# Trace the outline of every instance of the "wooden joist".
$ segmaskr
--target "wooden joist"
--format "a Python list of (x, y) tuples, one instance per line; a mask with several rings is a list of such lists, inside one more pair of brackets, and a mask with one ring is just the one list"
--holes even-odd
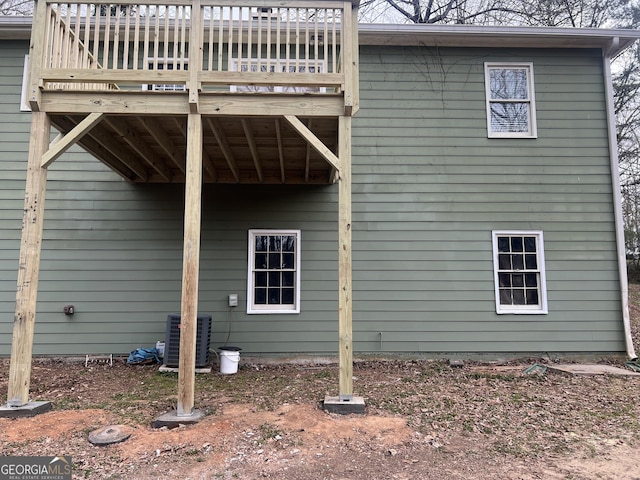
[(282, 135), (282, 130), (280, 121), (277, 117), (274, 121), (275, 125), (276, 140), (277, 144), (279, 165), (280, 167), (280, 178), (283, 184), (286, 180), (286, 176), (284, 160), (283, 140)]
[(263, 177), (262, 166), (260, 158), (256, 144), (255, 138), (252, 130), (250, 124), (247, 119), (242, 119), (241, 121), (245, 135), (254, 164), (255, 168), (258, 178), (261, 183), (263, 182)]
[[(112, 136), (108, 136), (101, 129), (94, 129), (83, 137), (79, 142), (83, 148), (125, 179), (130, 182), (140, 179), (148, 180), (149, 176), (147, 171), (137, 159), (131, 154), (122, 148), (119, 143), (113, 141)], [(55, 127), (64, 131), (69, 131), (78, 123), (69, 117), (59, 117), (55, 119)]]
[(151, 135), (157, 144), (161, 147), (172, 162), (184, 175), (185, 172), (185, 152), (180, 150), (172, 141), (167, 133), (160, 124), (154, 117), (138, 117), (141, 124)]
[(171, 172), (167, 166), (158, 158), (158, 156), (133, 128), (125, 124), (121, 124), (116, 120), (111, 118), (104, 121), (116, 132), (122, 141), (123, 141), (145, 161), (148, 166), (159, 174), (168, 182), (171, 180)]
[(240, 182), (240, 175), (235, 158), (219, 123), (217, 119), (207, 118), (207, 122), (211, 131), (216, 139), (227, 163), (237, 183)]

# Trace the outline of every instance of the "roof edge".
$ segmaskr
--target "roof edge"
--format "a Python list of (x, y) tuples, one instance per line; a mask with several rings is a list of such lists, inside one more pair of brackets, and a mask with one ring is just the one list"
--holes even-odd
[(361, 45), (451, 46), (464, 47), (563, 48), (602, 48), (606, 56), (614, 57), (640, 38), (640, 31), (628, 29), (610, 29), (588, 28), (502, 26), (456, 25), (409, 24), (359, 24), (359, 39)]
[(5, 40), (30, 40), (31, 29), (33, 18), (30, 16), (0, 16), (0, 39)]
[[(479, 47), (548, 48), (595, 48), (602, 49), (605, 55), (614, 57), (640, 39), (640, 30), (619, 29), (501, 26), (413, 24), (380, 24), (360, 23), (359, 28), (359, 41), (361, 45), (431, 46)], [(0, 40), (28, 40), (31, 34), (32, 16), (0, 16)]]

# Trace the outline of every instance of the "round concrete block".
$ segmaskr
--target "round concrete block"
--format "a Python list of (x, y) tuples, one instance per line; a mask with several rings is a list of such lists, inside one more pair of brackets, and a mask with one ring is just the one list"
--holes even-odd
[(124, 425), (112, 425), (97, 429), (91, 432), (88, 437), (89, 442), (98, 446), (104, 446), (125, 441), (131, 436), (131, 428)]

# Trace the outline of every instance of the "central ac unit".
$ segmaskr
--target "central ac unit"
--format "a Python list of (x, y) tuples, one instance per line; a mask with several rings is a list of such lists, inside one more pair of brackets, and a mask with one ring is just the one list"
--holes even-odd
[[(167, 319), (165, 339), (165, 347), (163, 361), (164, 365), (168, 367), (178, 367), (179, 363), (180, 347), (181, 315), (176, 313), (168, 315)], [(195, 367), (203, 367), (209, 365), (209, 353), (212, 319), (211, 315), (203, 314), (197, 314), (197, 321)]]

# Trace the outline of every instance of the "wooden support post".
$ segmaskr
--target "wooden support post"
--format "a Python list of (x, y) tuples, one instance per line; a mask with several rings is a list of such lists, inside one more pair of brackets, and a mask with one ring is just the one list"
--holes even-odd
[(32, 118), (26, 180), (22, 235), (19, 259), (16, 299), (8, 389), (7, 406), (12, 407), (20, 407), (28, 403), (32, 356), (40, 260), (43, 231), (43, 221), (47, 174), (47, 170), (41, 167), (42, 156), (48, 149), (51, 127), (50, 119), (45, 112), (33, 112)]
[(358, 3), (356, 2), (352, 9), (351, 22), (352, 20), (351, 34), (352, 42), (351, 51), (352, 49), (351, 57), (353, 68), (351, 73), (352, 95), (353, 95), (352, 102), (351, 115), (354, 116), (358, 112), (360, 103), (359, 96), (359, 48), (358, 11), (359, 13)]
[(352, 224), (351, 187), (351, 117), (342, 115), (339, 119), (339, 156), (340, 162), (339, 185), (339, 251), (338, 258), (339, 280), (339, 397), (341, 401), (353, 399), (353, 386), (352, 317), (352, 237), (351, 228)]
[(193, 413), (195, 384), (195, 362), (197, 323), (199, 266), (200, 254), (202, 177), (202, 160), (203, 142), (202, 119), (200, 114), (189, 114), (187, 128), (186, 178), (185, 187), (184, 240), (180, 343), (177, 416), (188, 416)]
[[(200, 0), (192, 0), (191, 5), (191, 23), (189, 43), (189, 51), (190, 61), (192, 66), (201, 66), (203, 52), (202, 48), (203, 28), (203, 21), (201, 17), (201, 7)], [(187, 85), (187, 89), (189, 93), (189, 105), (191, 113), (197, 113), (199, 106), (199, 95), (201, 87), (198, 81), (198, 73), (201, 67), (195, 68), (192, 67), (189, 71), (189, 79)]]
[[(354, 24), (357, 30), (357, 22), (354, 23), (352, 16), (353, 13), (350, 2), (345, 2), (343, 13), (343, 31), (341, 41), (341, 53), (343, 65), (342, 64), (345, 79), (344, 88), (344, 97), (345, 115), (349, 116), (353, 114), (354, 98), (354, 81), (353, 83), (354, 59), (353, 45), (354, 37)], [(357, 15), (357, 8), (355, 12)]]
[(29, 60), (29, 72), (28, 99), (31, 110), (35, 112), (40, 110), (40, 101), (41, 95), (39, 81), (40, 74), (43, 67), (46, 45), (50, 40), (45, 37), (47, 30), (48, 15), (47, 14), (47, 2), (43, 0), (35, 2), (34, 15), (31, 34)]

